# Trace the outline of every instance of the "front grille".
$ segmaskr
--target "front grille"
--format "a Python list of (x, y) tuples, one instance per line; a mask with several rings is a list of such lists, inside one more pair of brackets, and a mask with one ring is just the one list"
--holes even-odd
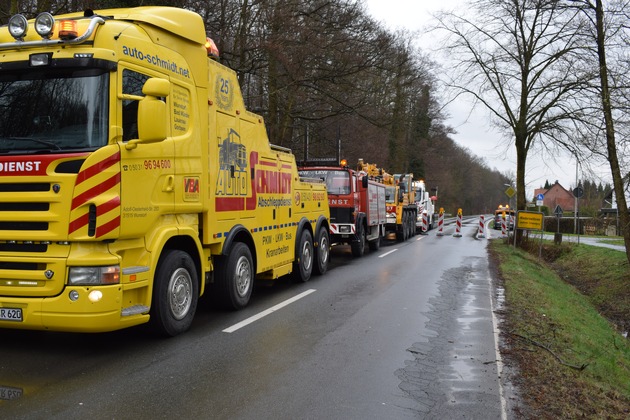
[(28, 231), (48, 231), (48, 222), (0, 222), (0, 230)]
[(32, 271), (37, 270), (41, 271), (45, 270), (46, 264), (31, 263), (21, 262), (0, 262), (0, 270), (15, 270)]
[(0, 212), (19, 211), (27, 212), (30, 211), (48, 211), (50, 207), (49, 203), (42, 203), (20, 202), (16, 202), (14, 203), (0, 203)]
[(354, 223), (353, 219), (352, 214), (353, 209), (347, 208), (332, 207), (330, 210), (330, 219), (331, 223)]
[(0, 252), (28, 252), (43, 253), (48, 250), (48, 244), (19, 243), (0, 243)]
[(50, 191), (50, 183), (5, 183), (0, 185), (0, 193), (5, 192), (45, 192)]
[[(49, 182), (9, 182), (0, 184), (0, 237), (8, 242), (0, 244), (0, 250), (13, 252), (45, 252), (36, 247), (17, 245), (8, 239), (16, 239), (19, 244), (30, 239), (34, 242), (45, 240), (49, 238), (50, 225), (56, 218), (51, 212), (56, 198), (51, 189), (53, 185)], [(25, 235), (17, 232), (30, 233)], [(39, 235), (39, 233), (46, 233), (46, 235)]]

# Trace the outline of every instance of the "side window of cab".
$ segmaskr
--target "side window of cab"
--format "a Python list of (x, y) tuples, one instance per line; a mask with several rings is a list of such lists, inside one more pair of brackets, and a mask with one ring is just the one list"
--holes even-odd
[(132, 139), (138, 139), (138, 133), (137, 120), (138, 112), (138, 103), (143, 97), (142, 88), (144, 84), (151, 76), (124, 68), (122, 78), (122, 117), (123, 141), (126, 142)]

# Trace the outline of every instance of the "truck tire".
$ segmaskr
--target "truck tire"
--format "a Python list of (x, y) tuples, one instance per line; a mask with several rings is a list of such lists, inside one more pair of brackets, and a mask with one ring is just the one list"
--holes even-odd
[(241, 242), (235, 242), (228, 255), (218, 262), (217, 267), (216, 291), (218, 295), (217, 297), (222, 306), (227, 308), (236, 310), (244, 308), (250, 300), (253, 289), (253, 284), (255, 273), (251, 252), (248, 246)]
[(410, 228), (411, 236), (414, 237), (416, 236), (416, 230), (417, 212), (416, 214), (415, 212), (411, 214), (410, 223)]
[(405, 240), (404, 235), (404, 225), (396, 225), (396, 239), (398, 242), (402, 242)]
[(381, 243), (381, 238), (382, 238), (381, 234), (381, 230), (380, 226), (377, 226), (378, 231), (378, 235), (376, 239), (373, 240), (368, 242), (369, 249), (372, 251), (378, 251), (380, 247)]
[(316, 248), (315, 255), (315, 261), (316, 263), (314, 269), (318, 275), (323, 275), (327, 270), (328, 265), (330, 256), (330, 245), (328, 229), (322, 225), (319, 230), (317, 238), (318, 247)]
[(356, 241), (351, 242), (351, 249), (353, 257), (360, 257), (364, 255), (365, 248), (366, 242), (366, 233), (364, 228), (361, 223), (357, 228), (357, 235), (359, 239)]
[(185, 252), (177, 250), (164, 251), (158, 263), (153, 287), (152, 302), (150, 313), (150, 323), (155, 331), (164, 336), (175, 336), (189, 329), (196, 311), (199, 295), (199, 284), (197, 272), (192, 258)]
[(307, 282), (310, 278), (313, 270), (314, 252), (313, 241), (311, 233), (307, 229), (303, 229), (301, 233), (297, 251), (296, 260), (293, 264), (293, 279), (297, 282)]
[(409, 238), (409, 234), (408, 230), (409, 226), (408, 219), (408, 213), (405, 211), (403, 211), (402, 220), (403, 237), (403, 241), (405, 241)]

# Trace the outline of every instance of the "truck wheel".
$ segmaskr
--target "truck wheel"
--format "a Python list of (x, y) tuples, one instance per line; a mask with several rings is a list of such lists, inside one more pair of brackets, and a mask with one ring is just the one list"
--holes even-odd
[(364, 255), (366, 240), (366, 235), (365, 230), (362, 224), (360, 224), (357, 229), (357, 235), (360, 239), (357, 241), (353, 241), (351, 244), (351, 249), (353, 257), (360, 257)]
[(403, 241), (406, 241), (408, 238), (409, 237), (408, 232), (408, 217), (407, 212), (404, 212), (402, 216), (402, 221), (403, 237)]
[(301, 234), (299, 244), (297, 259), (293, 265), (293, 279), (298, 282), (307, 282), (310, 278), (313, 270), (314, 250), (311, 232), (306, 229), (304, 229)]
[(255, 273), (252, 256), (248, 246), (241, 242), (236, 242), (231, 249), (228, 255), (218, 264), (217, 271), (217, 291), (220, 302), (226, 308), (238, 310), (248, 305), (253, 289), (254, 272)]
[(174, 336), (184, 332), (189, 329), (196, 311), (199, 295), (199, 285), (197, 273), (192, 259), (186, 252), (175, 250), (167, 251), (161, 256), (157, 266), (152, 296), (153, 300), (150, 313), (150, 323), (157, 332), (166, 336)]
[(410, 220), (410, 228), (411, 236), (414, 237), (416, 236), (416, 228), (417, 214), (413, 213), (412, 214)]
[(378, 231), (378, 235), (376, 239), (373, 240), (368, 242), (369, 249), (372, 251), (376, 251), (380, 248), (381, 242), (381, 231), (380, 226), (377, 226)]
[(316, 250), (316, 261), (315, 270), (317, 274), (322, 275), (327, 271), (330, 255), (330, 246), (329, 235), (328, 231), (326, 227), (322, 226), (319, 231), (317, 239), (318, 246)]

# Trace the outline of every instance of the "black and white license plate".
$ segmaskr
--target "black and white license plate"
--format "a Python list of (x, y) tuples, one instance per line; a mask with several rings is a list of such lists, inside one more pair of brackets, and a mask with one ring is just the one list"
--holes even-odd
[(18, 308), (0, 308), (0, 320), (7, 321), (23, 322), (22, 313), (22, 309)]
[(0, 385), (0, 400), (13, 400), (17, 399), (21, 397), (23, 393), (23, 389), (19, 388), (4, 386)]

